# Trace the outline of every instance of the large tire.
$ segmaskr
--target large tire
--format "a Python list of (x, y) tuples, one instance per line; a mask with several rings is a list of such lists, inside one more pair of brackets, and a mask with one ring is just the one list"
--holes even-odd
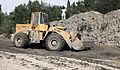
[(45, 44), (48, 50), (53, 51), (58, 51), (62, 50), (62, 49), (65, 45), (65, 41), (62, 36), (56, 33), (51, 33), (50, 36), (49, 34), (45, 40)]
[(14, 42), (13, 40), (15, 46), (19, 48), (22, 48), (28, 45), (29, 44), (29, 40), (26, 34), (22, 33), (17, 33), (14, 38)]

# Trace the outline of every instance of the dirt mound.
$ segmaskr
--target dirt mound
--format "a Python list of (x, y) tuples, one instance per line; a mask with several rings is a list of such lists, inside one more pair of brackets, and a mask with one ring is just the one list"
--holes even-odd
[(51, 22), (51, 25), (56, 25), (63, 26), (67, 28), (67, 30), (71, 30), (79, 33), (82, 35), (82, 41), (94, 41), (94, 43), (98, 45), (101, 44), (112, 46), (120, 46), (120, 41), (119, 43), (120, 39), (119, 41), (120, 37), (120, 10), (115, 10), (117, 11), (113, 11), (106, 14), (102, 14), (98, 12), (93, 11), (82, 13), (76, 15), (76, 14), (69, 18), (68, 19), (59, 21)]

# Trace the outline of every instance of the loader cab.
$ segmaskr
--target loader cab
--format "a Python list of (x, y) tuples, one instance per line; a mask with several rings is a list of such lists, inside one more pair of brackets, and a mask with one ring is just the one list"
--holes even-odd
[(33, 13), (32, 14), (31, 22), (32, 26), (32, 29), (37, 30), (44, 31), (48, 30), (48, 15), (45, 13), (39, 12), (35, 12)]

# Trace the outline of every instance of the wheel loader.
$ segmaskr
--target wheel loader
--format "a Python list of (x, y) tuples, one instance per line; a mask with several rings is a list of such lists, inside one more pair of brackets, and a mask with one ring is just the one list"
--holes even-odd
[(21, 48), (25, 47), (32, 43), (43, 43), (48, 50), (54, 51), (58, 51), (62, 49), (63, 47), (67, 47), (65, 45), (67, 44), (71, 49), (78, 50), (83, 50), (84, 48), (83, 44), (80, 39), (81, 39), (81, 38), (80, 34), (76, 33), (75, 32), (66, 30), (66, 28), (64, 27), (58, 26), (54, 26), (56, 25), (50, 26), (50, 24), (48, 22), (48, 14), (41, 12), (33, 12), (31, 17), (30, 24), (16, 24), (16, 32), (13, 34), (11, 34), (11, 39), (16, 47)]

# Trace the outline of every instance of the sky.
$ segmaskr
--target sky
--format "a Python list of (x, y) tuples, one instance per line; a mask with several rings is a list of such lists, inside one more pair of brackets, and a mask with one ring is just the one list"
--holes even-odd
[[(0, 4), (2, 5), (2, 10), (4, 13), (8, 13), (13, 11), (16, 5), (17, 7), (18, 5), (26, 3), (27, 4), (29, 0), (0, 0)], [(67, 5), (67, 1), (69, 0), (43, 0), (42, 1), (47, 3), (50, 4), (48, 3), (55, 5), (59, 5), (64, 6), (62, 5), (66, 6)], [(71, 4), (72, 3), (76, 1), (79, 1), (77, 0), (70, 0)], [(30, 0), (33, 1), (35, 0)], [(40, 1), (41, 1), (41, 0), (37, 0)]]

